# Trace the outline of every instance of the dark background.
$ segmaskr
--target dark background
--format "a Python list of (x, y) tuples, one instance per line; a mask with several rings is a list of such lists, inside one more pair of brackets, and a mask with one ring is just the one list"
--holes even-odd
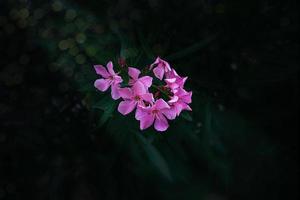
[[(202, 199), (206, 200), (257, 199), (298, 199), (298, 74), (299, 70), (298, 1), (221, 0), (177, 1), (147, 0), (91, 1), (1, 0), (0, 6), (0, 199), (72, 199), (76, 200), (111, 199)], [(124, 117), (115, 111), (117, 103), (93, 88), (93, 82), (97, 77), (93, 70), (93, 64), (104, 64), (110, 60), (116, 61), (120, 56), (126, 58), (128, 64), (141, 67), (151, 64), (157, 55), (165, 58), (181, 74), (189, 77), (187, 87), (193, 91), (192, 112), (170, 123), (170, 129), (161, 135), (152, 129), (139, 133), (137, 122), (130, 117)]]

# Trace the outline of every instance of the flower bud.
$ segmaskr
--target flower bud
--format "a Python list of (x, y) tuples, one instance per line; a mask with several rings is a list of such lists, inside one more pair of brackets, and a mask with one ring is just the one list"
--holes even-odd
[(126, 61), (124, 58), (120, 57), (119, 59), (118, 57), (118, 62), (119, 66), (123, 67), (122, 68), (127, 66)]

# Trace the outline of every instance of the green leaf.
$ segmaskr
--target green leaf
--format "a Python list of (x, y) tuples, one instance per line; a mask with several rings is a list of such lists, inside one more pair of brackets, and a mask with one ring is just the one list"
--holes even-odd
[(103, 96), (100, 101), (99, 101), (92, 107), (95, 108), (100, 109), (104, 111), (104, 109), (105, 111), (108, 106), (109, 108), (109, 105), (113, 102), (114, 102), (111, 98), (109, 94), (107, 94)]
[(117, 102), (112, 102), (114, 103), (111, 103), (109, 107), (105, 110), (104, 111), (101, 117), (99, 122), (99, 126), (102, 126), (111, 116), (112, 118), (112, 116), (117, 104), (115, 103)]
[(172, 177), (167, 163), (163, 156), (161, 154), (157, 149), (157, 148), (150, 143), (141, 133), (137, 132), (136, 133), (137, 137), (139, 138), (142, 143), (142, 146), (146, 153), (149, 159), (153, 164), (160, 172), (163, 176), (164, 176), (170, 181), (172, 181)]
[(103, 113), (99, 121), (99, 124), (97, 125), (101, 126), (111, 117), (112, 117), (114, 111), (117, 105), (117, 102), (111, 99), (109, 95), (106, 95), (98, 102), (93, 106), (93, 108), (97, 108), (103, 110)]
[(190, 122), (194, 121), (193, 120), (193, 119), (190, 113), (186, 112), (183, 112), (180, 114), (182, 118)]

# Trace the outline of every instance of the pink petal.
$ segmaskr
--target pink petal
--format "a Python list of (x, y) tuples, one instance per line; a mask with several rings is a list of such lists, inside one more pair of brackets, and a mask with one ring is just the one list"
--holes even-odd
[(119, 83), (123, 82), (123, 80), (120, 76), (116, 75), (114, 75), (113, 82), (115, 84), (119, 84)]
[(192, 102), (191, 96), (192, 98), (192, 92), (188, 92), (187, 94), (180, 97), (181, 101), (182, 101), (188, 104)]
[(178, 90), (176, 94), (176, 95), (180, 97), (184, 96), (189, 95), (189, 92), (188, 92), (182, 88), (178, 88)]
[(192, 90), (190, 93), (189, 91), (188, 100), (186, 100), (186, 104), (187, 102), (188, 104), (192, 102)]
[(166, 72), (166, 78), (170, 79), (171, 78), (181, 79), (181, 78), (174, 69), (171, 69), (171, 71)]
[(97, 79), (94, 84), (95, 87), (99, 90), (103, 92), (107, 90), (108, 89), (110, 85), (110, 81), (107, 79)]
[(175, 70), (176, 69), (172, 69), (171, 74), (172, 72), (174, 76), (179, 76)]
[(175, 83), (176, 82), (176, 78), (169, 78), (164, 80), (166, 81), (164, 82), (169, 83)]
[(192, 111), (191, 107), (187, 104), (183, 103), (180, 105), (182, 106), (182, 110), (185, 110)]
[(165, 72), (170, 72), (172, 70), (169, 64), (169, 63), (158, 57), (157, 57), (155, 61), (155, 62), (150, 65), (150, 70), (152, 70), (152, 68), (156, 65), (158, 66), (156, 67), (161, 67), (164, 71)]
[(146, 90), (144, 86), (141, 82), (137, 81), (132, 87), (133, 93), (135, 95), (142, 95), (146, 93)]
[(159, 59), (159, 64), (163, 66), (164, 66), (165, 73), (166, 72), (171, 71), (171, 68), (168, 62), (160, 58)]
[(154, 67), (153, 71), (156, 77), (161, 80), (163, 79), (164, 72), (164, 68), (160, 66), (159, 66), (155, 68)]
[(120, 89), (119, 85), (112, 85), (111, 88), (111, 95), (114, 100), (116, 100), (120, 98), (119, 89)]
[(164, 61), (163, 61), (165, 64), (165, 70), (164, 68), (165, 72), (167, 72), (171, 71), (171, 68), (168, 62)]
[(131, 100), (127, 100), (125, 101), (121, 101), (118, 107), (118, 110), (121, 114), (126, 115), (133, 111), (136, 105), (136, 102), (135, 102)]
[(153, 124), (154, 120), (154, 116), (150, 114), (147, 114), (140, 118), (140, 129), (143, 130), (149, 127)]
[(187, 104), (186, 110), (191, 111), (192, 111), (192, 108), (188, 105)]
[(131, 89), (129, 88), (120, 88), (119, 91), (119, 95), (124, 99), (131, 99), (133, 97), (133, 93)]
[(154, 102), (153, 94), (151, 93), (146, 93), (142, 95), (142, 99), (146, 101), (147, 102), (151, 103)]
[(154, 66), (155, 65), (159, 63), (160, 59), (158, 56), (155, 61), (155, 62), (150, 65), (150, 69), (151, 71)]
[(177, 98), (179, 97), (175, 95), (167, 102), (169, 103), (173, 103), (177, 102), (179, 98)]
[(163, 109), (161, 112), (170, 120), (172, 120), (176, 118), (177, 114), (177, 112), (175, 106), (171, 106), (171, 108), (169, 109)]
[(144, 76), (138, 79), (141, 83), (142, 82), (148, 89), (152, 84), (152, 82), (153, 78), (149, 76)]
[(94, 65), (94, 68), (97, 74), (102, 76), (104, 78), (108, 78), (110, 76), (106, 69), (101, 65)]
[(154, 127), (157, 131), (163, 131), (167, 130), (167, 129), (169, 126), (167, 119), (161, 114), (159, 114), (155, 120)]
[(139, 106), (138, 105), (136, 111), (135, 115), (135, 119), (138, 120), (139, 120), (146, 115), (148, 115), (149, 112), (148, 111), (144, 109)]
[(169, 79), (174, 78), (175, 77), (173, 73), (172, 72), (171, 70), (170, 72), (166, 72), (165, 75), (166, 78)]
[(132, 79), (137, 80), (139, 76), (140, 72), (141, 74), (140, 70), (137, 69), (132, 67), (128, 67), (128, 74)]
[(184, 107), (183, 103), (178, 103), (174, 104), (174, 106), (177, 116), (179, 116), (179, 115), (183, 109), (183, 105)]
[(181, 87), (183, 87), (185, 83), (188, 78), (189, 77), (184, 77), (181, 82)]
[(155, 108), (159, 110), (165, 109), (168, 108), (169, 110), (170, 107), (164, 100), (160, 98), (160, 99), (157, 100), (155, 104)]
[(108, 62), (106, 68), (107, 66), (108, 71), (111, 75), (115, 75), (115, 73), (113, 69), (113, 63), (110, 61)]

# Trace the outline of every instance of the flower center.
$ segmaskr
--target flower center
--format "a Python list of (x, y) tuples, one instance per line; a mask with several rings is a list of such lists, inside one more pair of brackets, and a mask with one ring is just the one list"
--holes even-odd
[(135, 102), (136, 101), (140, 101), (141, 99), (138, 95), (134, 97)]
[(157, 109), (153, 110), (152, 109), (152, 114), (154, 114), (154, 115), (159, 113), (159, 110), (155, 110)]

